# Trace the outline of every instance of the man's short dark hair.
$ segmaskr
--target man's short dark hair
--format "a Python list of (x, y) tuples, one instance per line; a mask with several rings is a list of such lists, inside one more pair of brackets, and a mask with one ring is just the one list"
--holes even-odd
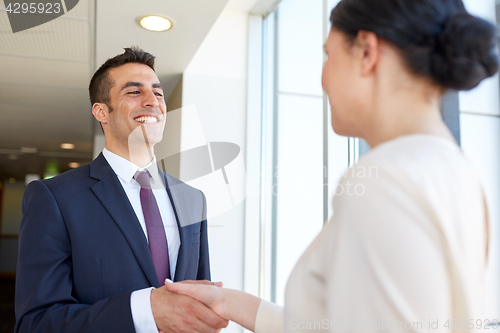
[(149, 53), (137, 47), (132, 47), (130, 48), (124, 48), (125, 52), (107, 60), (94, 74), (90, 82), (89, 89), (89, 93), (91, 104), (98, 103), (105, 103), (111, 111), (110, 102), (110, 90), (114, 84), (114, 83), (109, 76), (108, 70), (129, 63), (137, 63), (147, 65), (154, 71), (154, 67), (155, 57)]

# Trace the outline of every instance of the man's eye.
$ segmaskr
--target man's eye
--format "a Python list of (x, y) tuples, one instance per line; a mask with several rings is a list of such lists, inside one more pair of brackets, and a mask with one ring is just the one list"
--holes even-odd
[(137, 91), (133, 91), (131, 92), (126, 93), (128, 94), (138, 94), (141, 92)]
[(155, 93), (156, 95), (161, 97), (164, 96), (160, 93)]

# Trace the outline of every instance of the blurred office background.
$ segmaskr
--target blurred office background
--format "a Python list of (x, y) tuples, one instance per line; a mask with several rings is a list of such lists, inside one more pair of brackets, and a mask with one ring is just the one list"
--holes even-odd
[[(124, 47), (137, 45), (156, 56), (157, 73), (164, 87), (169, 111), (195, 105), (206, 142), (230, 142), (239, 145), (247, 173), (234, 180), (246, 185), (246, 199), (209, 220), (209, 236), (213, 279), (224, 281), (226, 287), (244, 290), (282, 304), (287, 278), (296, 261), (332, 214), (331, 201), (336, 184), (344, 171), (369, 149), (361, 139), (338, 137), (330, 127), (328, 102), (321, 88), (321, 73), (324, 56), (322, 46), (329, 29), (329, 13), (339, 0), (150, 0), (134, 1), (80, 0), (75, 8), (60, 18), (40, 26), (13, 35), (5, 8), (0, 2), (0, 330), (10, 332), (13, 328), (13, 292), (16, 264), (18, 231), (21, 218), (21, 199), (26, 185), (30, 180), (50, 177), (91, 161), (103, 148), (103, 133), (92, 117), (87, 88), (91, 75), (105, 60), (122, 52)], [(500, 319), (498, 282), (500, 277), (500, 84), (498, 74), (468, 93), (449, 92), (443, 104), (443, 117), (482, 178), (490, 209), (492, 237), (489, 278), (488, 319)], [(500, 19), (500, 0), (464, 0), (468, 10), (495, 23)], [(137, 24), (136, 18), (152, 14), (166, 16), (174, 21), (173, 29), (163, 32), (146, 31)], [(242, 328), (232, 324), (223, 332), (241, 332)], [(174, 143), (164, 140), (160, 145), (167, 148)], [(181, 115), (178, 129), (182, 131), (183, 120)]]

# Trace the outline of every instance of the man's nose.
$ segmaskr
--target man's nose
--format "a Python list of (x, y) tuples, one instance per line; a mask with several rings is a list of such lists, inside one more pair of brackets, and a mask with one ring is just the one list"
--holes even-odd
[(159, 106), (158, 98), (157, 97), (153, 91), (150, 91), (144, 94), (143, 104), (143, 107), (148, 108), (158, 108)]

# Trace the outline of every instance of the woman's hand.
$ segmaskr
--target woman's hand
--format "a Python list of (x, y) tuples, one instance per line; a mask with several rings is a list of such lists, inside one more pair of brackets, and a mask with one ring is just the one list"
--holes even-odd
[(203, 303), (214, 311), (218, 315), (222, 318), (229, 320), (229, 315), (226, 309), (227, 309), (225, 297), (227, 289), (221, 288), (223, 286), (222, 282), (218, 282), (214, 283), (209, 281), (186, 281), (175, 283), (171, 283), (167, 281), (165, 285), (169, 291), (188, 296), (193, 298)]
[(211, 308), (214, 313), (224, 319), (233, 321), (250, 330), (254, 331), (257, 312), (260, 304), (261, 299), (250, 294), (237, 290), (222, 288), (222, 282), (215, 283), (208, 281), (185, 281), (177, 283), (172, 283), (168, 280), (165, 284), (166, 288), (171, 292), (182, 294), (193, 298)]

